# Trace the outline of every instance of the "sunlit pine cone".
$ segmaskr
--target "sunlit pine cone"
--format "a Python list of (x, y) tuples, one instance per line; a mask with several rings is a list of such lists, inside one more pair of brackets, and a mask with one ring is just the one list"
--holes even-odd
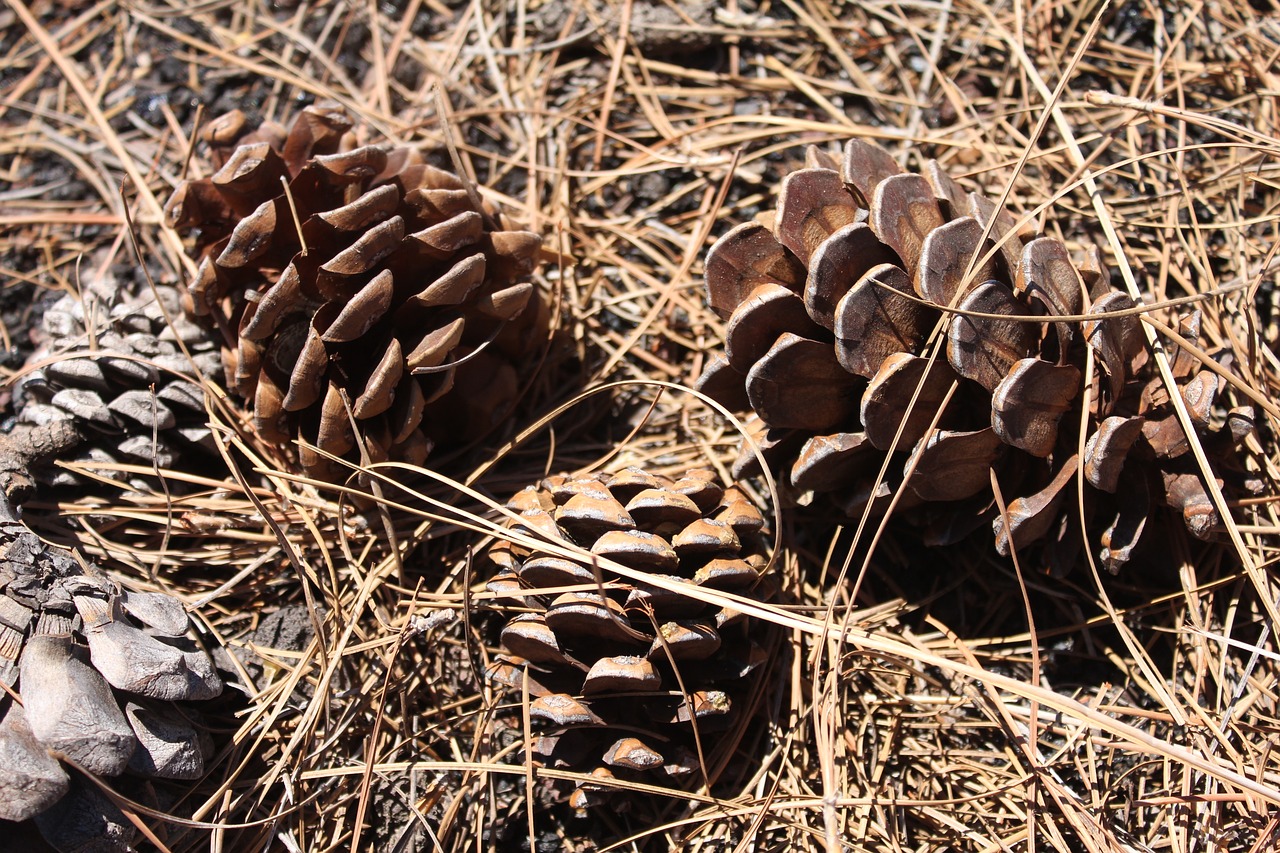
[[(191, 311), (223, 328), (228, 385), (252, 404), (255, 428), (264, 439), (282, 444), (297, 437), (336, 456), (360, 461), (358, 440), (363, 441), (370, 462), (393, 460), (420, 464), (435, 445), (458, 446), (485, 434), (509, 414), (519, 394), (520, 371), (529, 366), (546, 323), (545, 303), (528, 280), (541, 246), (537, 234), (506, 228), (501, 217), (455, 174), (425, 162), (419, 150), (409, 146), (355, 145), (349, 118), (340, 110), (308, 106), (284, 134), (271, 124), (244, 138), (243, 116), (223, 117), (209, 133), (216, 157), (227, 160), (211, 178), (184, 182), (166, 207), (171, 226), (194, 231), (202, 263), (191, 287)], [(342, 477), (347, 469), (304, 446), (299, 459), (309, 475), (327, 479)]]
[[(219, 373), (219, 354), (209, 333), (183, 316), (180, 293), (172, 286), (123, 281), (110, 271), (98, 277), (87, 260), (79, 294), (64, 295), (47, 308), (33, 336), (37, 347), (28, 361), (29, 370), (19, 379), (14, 399), (18, 423), (41, 425), (71, 419), (89, 439), (80, 446), (76, 460), (94, 463), (102, 476), (121, 478), (127, 476), (115, 466), (124, 463), (174, 470), (184, 458), (188, 470), (199, 459), (216, 454), (199, 379)], [(31, 472), (41, 483), (54, 486), (78, 485), (77, 479), (64, 468), (44, 467)]]
[[(511, 617), (500, 635), (505, 652), (490, 668), (487, 676), (519, 695), (527, 673), (531, 716), (538, 730), (532, 759), (545, 766), (591, 774), (603, 783), (614, 776), (678, 788), (682, 779), (699, 782), (704, 778), (692, 731), (696, 724), (711, 780), (734, 742), (721, 731), (741, 731), (749, 716), (751, 687), (765, 656), (763, 627), (740, 612), (707, 604), (694, 596), (627, 579), (586, 559), (571, 559), (501, 540), (488, 553), (498, 572), (488, 586)], [(738, 488), (725, 488), (712, 470), (693, 470), (677, 481), (631, 468), (580, 478), (551, 477), (518, 493), (507, 506), (522, 517), (516, 528), (585, 549), (599, 560), (608, 560), (686, 588), (728, 591), (759, 600), (769, 583), (761, 574), (767, 564), (763, 516)], [(569, 800), (581, 809), (608, 798), (600, 787), (579, 785)], [(604, 591), (557, 592), (558, 587), (596, 586), (598, 577)]]
[[(1040, 543), (1050, 569), (1063, 571), (1072, 564), (1081, 541), (1075, 492), (1080, 459), (1077, 450), (1088, 349), (1094, 357), (1083, 469), (1090, 529), (1100, 531), (1100, 557), (1112, 570), (1128, 560), (1147, 521), (1153, 494), (1181, 513), (1193, 534), (1207, 536), (1220, 525), (1163, 386), (1151, 366), (1137, 316), (1105, 316), (1134, 305), (1128, 295), (1113, 289), (1096, 249), (1078, 266), (1058, 239), (1018, 233), (1013, 218), (981, 194), (966, 192), (932, 160), (923, 174), (908, 174), (881, 148), (858, 139), (848, 144), (842, 163), (812, 147), (805, 167), (785, 177), (775, 212), (732, 229), (708, 251), (705, 276), (710, 305), (728, 320), (724, 355), (710, 362), (698, 386), (729, 408), (757, 414), (760, 444), (800, 502), (824, 493), (851, 516), (882, 508), (914, 465), (896, 511), (927, 505), (919, 517), (934, 519), (929, 541), (949, 542), (990, 521), (999, 553)], [(1179, 390), (1205, 443), (1229, 449), (1253, 428), (1252, 408), (1217, 411), (1214, 400), (1223, 382), (1184, 352), (1173, 363)], [(931, 360), (930, 335), (948, 306), (996, 318), (954, 315), (943, 326), (938, 357)], [(1010, 518), (1010, 531), (996, 510), (989, 472), (995, 469)], [(1021, 318), (1097, 315), (1088, 321), (1024, 322)], [(873, 484), (889, 450), (897, 454), (878, 490)], [(1193, 340), (1200, 320), (1194, 314), (1182, 324)], [(736, 473), (747, 471), (750, 458), (744, 454)], [(936, 432), (928, 427), (940, 409)]]
[[(65, 769), (53, 755), (66, 756), (80, 768), (104, 778), (129, 774), (153, 779), (194, 780), (203, 776), (211, 744), (192, 702), (218, 697), (224, 687), (208, 654), (189, 637), (190, 623), (183, 604), (164, 593), (127, 592), (101, 574), (45, 543), (13, 519), (3, 503), (8, 520), (0, 520), (0, 679), (7, 690), (0, 694), (0, 819), (18, 822), (32, 818), (56, 849), (91, 849), (82, 845), (108, 842), (101, 833), (133, 832), (126, 820), (113, 821), (111, 804)], [(103, 819), (84, 821), (86, 810)], [(21, 705), (9, 697), (9, 690), (21, 696)]]

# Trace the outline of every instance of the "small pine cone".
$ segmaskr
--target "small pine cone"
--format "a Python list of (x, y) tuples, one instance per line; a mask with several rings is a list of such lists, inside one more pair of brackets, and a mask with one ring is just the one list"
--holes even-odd
[[(744, 725), (751, 683), (764, 658), (760, 632), (743, 613), (705, 603), (695, 596), (624, 578), (587, 560), (569, 559), (501, 540), (488, 553), (498, 570), (488, 586), (513, 613), (500, 634), (504, 650), (486, 676), (518, 693), (528, 678), (531, 717), (538, 729), (533, 760), (546, 766), (661, 785), (703, 779), (693, 732), (696, 723), (709, 774), (714, 774), (718, 757), (716, 732)], [(578, 546), (596, 556), (692, 590), (699, 587), (760, 599), (767, 584), (761, 574), (767, 563), (763, 516), (738, 488), (724, 488), (713, 471), (695, 469), (677, 481), (629, 467), (619, 472), (578, 478), (552, 477), (517, 494), (507, 506), (522, 517), (515, 529)], [(606, 798), (593, 784), (576, 789), (569, 802), (584, 808)]]
[(201, 777), (211, 745), (207, 734), (192, 723), (199, 715), (187, 702), (211, 699), (221, 694), (223, 685), (208, 654), (188, 637), (190, 623), (182, 603), (164, 594), (125, 591), (89, 566), (89, 573), (69, 555), (43, 543), (20, 523), (0, 520), (0, 682), (21, 697), (21, 706), (0, 694), (0, 820), (21, 821), (38, 816), (57, 805), (71, 787), (67, 772), (52, 755), (65, 755), (85, 770), (103, 776), (118, 776), (126, 772), (156, 779), (192, 780)]
[[(519, 391), (520, 369), (528, 365), (546, 322), (545, 304), (529, 277), (541, 246), (537, 234), (511, 229), (458, 176), (425, 162), (417, 148), (381, 145), (353, 146), (350, 121), (341, 110), (307, 107), (285, 134), (273, 124), (242, 138), (243, 120), (234, 116), (217, 123), (210, 144), (225, 163), (211, 178), (183, 183), (166, 207), (170, 225), (183, 230), (199, 229), (196, 244), (202, 258), (191, 292), (190, 311), (219, 325), (227, 342), (223, 352), (228, 386), (252, 403), (255, 428), (264, 439), (282, 444), (297, 437), (336, 456), (359, 460), (362, 440), (372, 463), (392, 459), (420, 465), (434, 446), (464, 444), (491, 430), (510, 412)], [(346, 468), (305, 447), (299, 459), (309, 475), (331, 480), (345, 475)], [(231, 140), (241, 143), (225, 155)]]
[[(1134, 306), (1128, 295), (1113, 289), (1097, 249), (1079, 266), (1058, 239), (1017, 232), (1013, 218), (979, 193), (967, 193), (932, 160), (923, 174), (907, 174), (880, 147), (858, 140), (848, 143), (842, 163), (815, 148), (809, 150), (806, 167), (785, 177), (775, 213), (732, 229), (710, 249), (705, 263), (709, 305), (728, 320), (724, 354), (710, 362), (698, 387), (729, 408), (757, 414), (758, 442), (801, 502), (823, 493), (850, 515), (883, 508), (909, 475), (897, 509), (920, 507), (932, 542), (953, 541), (989, 521), (1000, 553), (1041, 542), (1050, 568), (1062, 572), (1072, 564), (1081, 538), (1076, 515), (1077, 449), (1088, 350), (1094, 357), (1084, 463), (1087, 514), (1102, 532), (1100, 558), (1113, 570), (1129, 558), (1148, 516), (1152, 493), (1183, 513), (1190, 531), (1204, 537), (1219, 524), (1164, 390), (1149, 364), (1138, 317), (1105, 315)], [(1222, 436), (1230, 446), (1251, 429), (1251, 409), (1211, 418), (1220, 380), (1188, 356), (1174, 364), (1182, 396), (1206, 435), (1211, 421), (1232, 426)], [(1008, 508), (1010, 531), (996, 510), (989, 472), (995, 469)], [(900, 457), (877, 489), (874, 482), (888, 451)], [(1023, 320), (1096, 314), (1084, 323)], [(744, 453), (734, 475), (748, 473), (753, 459)], [(962, 310), (945, 322), (938, 306)], [(930, 338), (940, 321), (946, 333)]]
[[(46, 311), (34, 336), (37, 347), (27, 362), (29, 369), (18, 382), (14, 400), (18, 423), (38, 427), (69, 420), (90, 440), (79, 459), (105, 463), (104, 475), (124, 477), (122, 472), (109, 470), (112, 463), (129, 463), (173, 469), (182, 457), (196, 458), (218, 452), (207, 424), (204, 394), (197, 378), (216, 374), (220, 359), (207, 332), (182, 316), (180, 293), (169, 285), (125, 284), (111, 274), (98, 278), (84, 277), (81, 294), (61, 296)], [(53, 486), (77, 485), (76, 479), (64, 469), (38, 468), (31, 472), (37, 481)]]

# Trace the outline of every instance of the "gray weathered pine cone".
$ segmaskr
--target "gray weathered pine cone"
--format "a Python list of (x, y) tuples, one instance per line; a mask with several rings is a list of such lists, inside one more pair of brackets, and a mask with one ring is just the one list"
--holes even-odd
[[(17, 423), (41, 427), (62, 420), (72, 420), (86, 438), (74, 459), (98, 464), (102, 476), (124, 479), (127, 475), (116, 466), (123, 463), (170, 469), (178, 467), (184, 454), (196, 457), (217, 453), (207, 423), (204, 392), (196, 379), (217, 374), (220, 358), (209, 333), (183, 316), (179, 291), (167, 285), (125, 284), (109, 272), (100, 278), (90, 272), (91, 262), (86, 262), (79, 295), (66, 294), (49, 306), (33, 336), (38, 344), (15, 391)], [(46, 466), (31, 469), (34, 478), (52, 486), (77, 485), (77, 479), (65, 469)]]
[(423, 462), (433, 448), (465, 445), (492, 429), (510, 414), (547, 326), (546, 302), (529, 278), (542, 245), (537, 234), (512, 228), (459, 177), (426, 161), (417, 147), (355, 144), (351, 121), (342, 110), (307, 106), (287, 130), (268, 124), (247, 135), (243, 116), (233, 113), (212, 124), (207, 135), (222, 166), (211, 178), (184, 182), (166, 206), (171, 226), (194, 233), (201, 268), (190, 287), (189, 311), (220, 329), (228, 387), (251, 403), (256, 431), (267, 441), (282, 444), (301, 438), (300, 463), (310, 476), (340, 480), (349, 470), (309, 448), (308, 444), (349, 460)]
[[(115, 842), (101, 834), (124, 831), (105, 811), (99, 820), (84, 820), (85, 811), (111, 806), (91, 785), (78, 784), (54, 755), (64, 756), (86, 771), (105, 778), (126, 774), (158, 779), (193, 780), (203, 776), (211, 744), (193, 703), (218, 697), (224, 686), (208, 653), (191, 639), (189, 619), (181, 602), (165, 594), (126, 591), (91, 567), (44, 543), (16, 520), (0, 497), (0, 679), (7, 689), (0, 697), (0, 820), (19, 821), (35, 818), (47, 840), (60, 851)], [(50, 816), (80, 815), (74, 822)]]
[[(929, 541), (949, 542), (989, 522), (1000, 554), (1037, 544), (1049, 569), (1067, 571), (1081, 544), (1076, 495), (1077, 472), (1083, 467), (1089, 530), (1097, 535), (1099, 559), (1113, 571), (1130, 558), (1157, 500), (1182, 513), (1189, 531), (1205, 538), (1221, 526), (1161, 380), (1151, 367), (1137, 316), (1106, 316), (1134, 303), (1113, 287), (1096, 249), (1079, 265), (1055, 238), (1018, 232), (1011, 216), (981, 194), (965, 191), (932, 160), (922, 174), (907, 173), (880, 147), (854, 139), (840, 161), (811, 147), (806, 167), (785, 176), (775, 211), (725, 233), (707, 254), (705, 278), (710, 306), (728, 320), (724, 353), (709, 362), (698, 387), (731, 409), (755, 413), (757, 437), (797, 502), (824, 497), (852, 516), (883, 510), (894, 490), (902, 489), (897, 511), (927, 520)], [(1229, 454), (1254, 426), (1251, 407), (1225, 410), (1215, 401), (1224, 381), (1183, 352), (1173, 363), (1179, 390), (1206, 445)], [(1091, 388), (1083, 464), (1077, 450), (1085, 384)], [(1008, 508), (1010, 530), (996, 509), (989, 477), (995, 470)], [(937, 338), (930, 336), (944, 314), (938, 305), (974, 313), (950, 315)], [(894, 453), (886, 481), (875, 487), (886, 453)], [(1182, 332), (1194, 340), (1199, 317), (1185, 317)], [(1023, 320), (1089, 314), (1087, 321)], [(735, 473), (748, 472), (754, 459), (744, 454)], [(1089, 350), (1095, 359), (1092, 375), (1084, 375)]]
[[(729, 729), (741, 731), (750, 711), (750, 694), (764, 660), (767, 627), (737, 611), (711, 605), (692, 596), (625, 579), (587, 559), (569, 559), (502, 540), (487, 552), (498, 571), (488, 585), (508, 619), (500, 634), (503, 650), (486, 672), (491, 680), (508, 688), (508, 699), (518, 701), (527, 675), (531, 718), (537, 730), (531, 760), (544, 766), (590, 774), (598, 784), (578, 785), (568, 800), (577, 809), (608, 800), (608, 779), (622, 777), (671, 788), (703, 781), (703, 772), (713, 777), (732, 741), (717, 734)], [(521, 516), (517, 528), (585, 549), (593, 555), (688, 588), (727, 591), (758, 599), (770, 585), (761, 575), (768, 562), (762, 514), (737, 487), (726, 488), (711, 470), (694, 470), (677, 480), (631, 469), (577, 478), (553, 476), (517, 494), (507, 506)], [(603, 590), (556, 591), (567, 586), (594, 586), (599, 579)], [(702, 764), (693, 733), (696, 725), (701, 736)]]

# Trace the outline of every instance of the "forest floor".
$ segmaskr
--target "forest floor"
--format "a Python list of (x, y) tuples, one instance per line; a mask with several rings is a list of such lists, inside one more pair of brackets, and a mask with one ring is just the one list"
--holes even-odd
[(180, 596), (207, 637), (234, 653), (223, 661), (237, 688), (205, 716), (219, 751), (204, 780), (157, 796), (158, 809), (119, 803), (147, 833), (141, 850), (482, 850), (1269, 850), (1280, 844), (1280, 625), (1271, 624), (1277, 600), (1276, 408), (1264, 406), (1247, 447), (1264, 496), (1233, 503), (1218, 536), (1196, 540), (1163, 508), (1147, 520), (1152, 545), (1114, 576), (1087, 559), (1059, 578), (999, 558), (985, 533), (929, 550), (907, 528), (863, 529), (812, 506), (792, 513), (761, 479), (747, 486), (777, 520), (777, 596), (762, 608), (777, 640), (731, 764), (715, 784), (577, 814), (565, 801), (574, 775), (522, 762), (520, 709), (482, 678), (497, 634), (480, 604), (484, 517), (523, 486), (553, 472), (636, 465), (667, 473), (733, 463), (738, 428), (689, 390), (725, 337), (725, 320), (707, 306), (702, 276), (707, 247), (731, 228), (773, 207), (784, 175), (803, 166), (808, 145), (835, 152), (851, 137), (875, 140), (913, 171), (932, 161), (1080, 256), (1093, 245), (1167, 326), (1198, 306), (1201, 357), (1226, 365), (1262, 400), (1275, 400), (1280, 381), (1275, 251), (1280, 223), (1280, 15), (1269, 1), (1062, 3), (597, 0), (204, 2), (9, 0), (0, 7), (0, 319), (5, 406), (51, 295), (75, 291), (86, 269), (144, 268), (158, 282), (185, 284), (196, 267), (161, 211), (180, 181), (212, 172), (198, 129), (229, 110), (285, 123), (312, 102), (344, 107), (364, 141), (414, 144), (460, 167), (507, 217), (544, 238), (538, 284), (557, 299), (559, 335), (522, 419), (467, 452), (427, 462), (431, 472), (373, 502), (297, 478), (294, 450), (261, 442), (235, 397), (220, 396), (209, 412), (235, 449), (221, 469), (163, 472), (167, 487), (140, 491), (102, 474), (80, 494), (42, 493), (23, 508), (30, 525), (53, 542), (73, 544), (123, 582)]

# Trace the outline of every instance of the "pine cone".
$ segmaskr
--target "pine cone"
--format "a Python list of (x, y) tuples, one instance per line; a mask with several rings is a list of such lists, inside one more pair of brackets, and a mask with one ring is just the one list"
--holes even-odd
[[(489, 679), (521, 692), (527, 672), (531, 717), (542, 730), (534, 745), (534, 760), (546, 766), (576, 770), (601, 779), (624, 777), (659, 785), (676, 784), (681, 777), (703, 781), (692, 729), (696, 723), (711, 779), (722, 756), (713, 733), (743, 726), (751, 677), (765, 658), (758, 627), (753, 632), (744, 613), (708, 605), (692, 596), (625, 579), (586, 560), (571, 560), (500, 540), (488, 553), (499, 570), (488, 586), (505, 601), (523, 600), (500, 634), (505, 651), (488, 670)], [(520, 528), (586, 549), (593, 555), (675, 583), (760, 597), (765, 586), (760, 575), (767, 562), (762, 516), (738, 488), (724, 488), (713, 471), (695, 470), (676, 481), (631, 467), (616, 473), (577, 478), (552, 477), (517, 494), (507, 506), (521, 515)], [(593, 786), (578, 787), (569, 802), (582, 809), (607, 797)], [(605, 591), (556, 592), (557, 588), (597, 584)]]
[[(65, 850), (68, 828), (59, 821), (41, 821), (39, 816), (54, 808), (80, 810), (93, 806), (95, 789), (75, 784), (52, 754), (65, 755), (86, 771), (103, 776), (130, 774), (159, 779), (191, 780), (203, 776), (209, 737), (192, 722), (199, 716), (187, 702), (217, 697), (223, 686), (208, 654), (188, 638), (189, 621), (182, 603), (162, 593), (126, 592), (91, 567), (87, 570), (69, 555), (48, 546), (14, 519), (3, 499), (0, 524), (0, 682), (21, 696), (21, 705), (0, 693), (0, 820), (21, 821), (34, 817), (55, 846)], [(111, 820), (83, 822), (87, 833)]]
[[(217, 371), (219, 357), (207, 332), (182, 316), (179, 293), (172, 287), (128, 284), (111, 275), (96, 279), (84, 276), (82, 294), (62, 296), (47, 309), (35, 334), (37, 348), (27, 362), (35, 368), (20, 379), (14, 398), (18, 423), (40, 426), (70, 420), (91, 439), (79, 459), (103, 463), (103, 475), (124, 478), (125, 474), (110, 467), (121, 462), (175, 469), (183, 453), (192, 458), (217, 453), (207, 423), (203, 389), (193, 378), (194, 371), (210, 377)], [(49, 486), (78, 485), (76, 478), (64, 469), (35, 468), (31, 475)], [(185, 344), (190, 358), (180, 348)]]
[[(243, 116), (232, 115), (215, 124), (210, 135), (216, 153), (234, 139), (240, 142), (212, 178), (183, 183), (166, 207), (171, 225), (184, 230), (199, 228), (196, 245), (203, 258), (191, 289), (190, 311), (219, 325), (227, 342), (223, 352), (229, 386), (252, 404), (255, 428), (265, 440), (283, 443), (297, 437), (332, 454), (358, 460), (357, 429), (372, 462), (394, 459), (419, 465), (436, 444), (457, 445), (476, 439), (508, 415), (518, 394), (519, 367), (527, 365), (545, 321), (545, 307), (533, 284), (523, 280), (533, 269), (541, 241), (535, 233), (505, 229), (500, 218), (458, 176), (425, 162), (417, 148), (380, 145), (353, 146), (350, 121), (341, 110), (307, 107), (286, 134), (271, 125), (243, 138)], [(304, 446), (300, 461), (309, 475), (329, 479), (341, 477), (346, 469)]]
[[(822, 493), (855, 518), (873, 501), (880, 510), (906, 479), (898, 511), (930, 504), (930, 542), (951, 542), (989, 520), (1001, 554), (1041, 541), (1052, 569), (1069, 568), (1080, 539), (1076, 507), (1078, 431), (1086, 377), (1091, 391), (1083, 468), (1088, 511), (1103, 531), (1100, 558), (1113, 570), (1129, 558), (1145, 523), (1153, 493), (1182, 513), (1191, 532), (1206, 537), (1219, 523), (1159, 379), (1149, 365), (1138, 317), (1106, 314), (1134, 306), (1129, 296), (1112, 288), (1097, 249), (1079, 266), (1056, 238), (1017, 233), (1013, 218), (978, 193), (967, 193), (933, 161), (923, 175), (904, 173), (887, 152), (864, 141), (849, 142), (843, 162), (810, 148), (806, 167), (785, 177), (775, 214), (736, 227), (717, 241), (706, 257), (706, 286), (711, 307), (728, 319), (725, 353), (710, 362), (698, 386), (729, 408), (758, 414), (759, 442), (802, 502)], [(1182, 395), (1208, 442), (1232, 446), (1252, 428), (1252, 409), (1242, 408), (1218, 419), (1220, 436), (1207, 436), (1220, 379), (1183, 354), (1174, 366)], [(1008, 506), (1009, 531), (995, 508), (989, 473), (994, 468)], [(944, 315), (937, 306), (954, 306), (964, 313), (951, 316), (942, 335), (930, 338)], [(900, 452), (878, 490), (873, 487), (887, 452)], [(1097, 319), (1031, 322), (1026, 319), (1086, 314)], [(734, 474), (749, 472), (751, 459), (744, 453)], [(1085, 375), (1087, 350), (1095, 357), (1092, 375)], [(1183, 329), (1194, 337), (1195, 316)]]

